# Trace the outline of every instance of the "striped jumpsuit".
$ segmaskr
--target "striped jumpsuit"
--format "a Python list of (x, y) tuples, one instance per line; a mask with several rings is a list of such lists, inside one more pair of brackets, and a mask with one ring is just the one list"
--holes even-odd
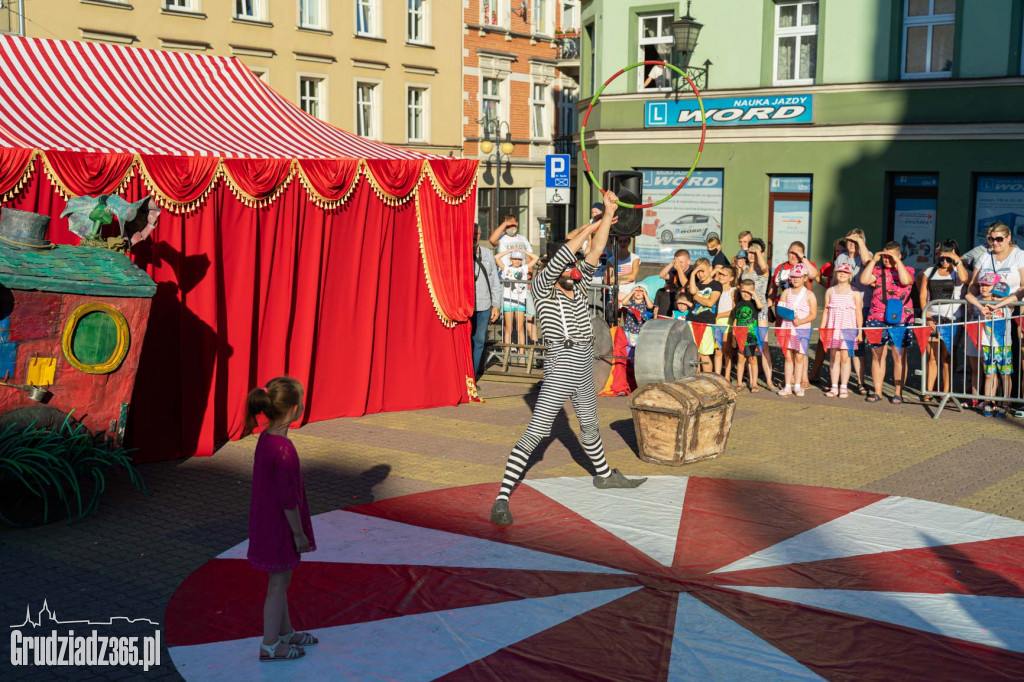
[(596, 391), (593, 374), (593, 334), (587, 303), (587, 283), (591, 281), (596, 266), (584, 262), (578, 266), (584, 278), (573, 283), (575, 298), (571, 299), (556, 286), (556, 281), (566, 269), (575, 263), (575, 254), (564, 244), (550, 260), (547, 266), (536, 276), (532, 285), (538, 320), (543, 337), (548, 347), (545, 360), (544, 378), (531, 420), (525, 433), (512, 449), (508, 459), (498, 498), (507, 500), (523, 476), (532, 453), (551, 432), (553, 422), (566, 399), (570, 398), (580, 424), (582, 445), (598, 476), (607, 476), (610, 470), (605, 458), (599, 428)]

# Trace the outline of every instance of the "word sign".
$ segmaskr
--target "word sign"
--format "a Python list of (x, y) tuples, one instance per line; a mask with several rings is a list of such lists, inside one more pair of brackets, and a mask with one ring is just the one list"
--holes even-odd
[[(705, 99), (705, 118), (707, 125), (757, 125), (813, 123), (813, 95), (792, 95), (788, 96)], [(645, 102), (645, 128), (700, 126), (703, 120), (697, 100)]]
[(567, 154), (548, 154), (545, 159), (545, 186), (548, 188), (570, 188), (570, 156)]

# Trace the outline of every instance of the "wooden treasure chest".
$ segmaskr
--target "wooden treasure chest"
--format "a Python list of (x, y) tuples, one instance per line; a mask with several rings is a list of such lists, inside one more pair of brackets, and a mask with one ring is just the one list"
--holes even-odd
[(726, 379), (717, 374), (703, 373), (671, 382), (650, 384), (642, 387), (632, 394), (629, 401), (639, 445), (639, 457), (645, 461), (676, 466), (716, 457), (725, 451), (735, 409), (736, 391)]

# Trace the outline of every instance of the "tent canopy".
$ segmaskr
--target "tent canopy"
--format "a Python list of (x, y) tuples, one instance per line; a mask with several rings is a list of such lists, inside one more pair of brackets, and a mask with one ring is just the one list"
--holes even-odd
[(4, 35), (0, 37), (0, 146), (50, 150), (232, 158), (358, 158), (408, 160), (432, 158), (425, 154), (370, 141), (330, 125), (302, 111), (279, 95), (237, 59), (81, 42), (60, 41)]
[[(61, 215), (70, 196), (117, 194), (132, 202), (150, 194), (166, 211), (150, 238), (133, 249), (132, 258), (158, 286), (139, 362), (128, 436), (143, 461), (212, 453), (219, 442), (242, 435), (247, 391), (285, 373), (300, 380), (306, 388), (305, 421), (464, 402), (475, 396), (467, 320), (474, 310), (472, 251), (476, 161), (436, 157), (365, 140), (311, 117), (286, 101), (233, 59), (83, 43), (0, 36), (0, 205), (50, 215), (49, 238), (57, 244), (78, 243)], [(54, 387), (54, 405), (67, 411), (76, 405), (58, 405), (62, 394)]]

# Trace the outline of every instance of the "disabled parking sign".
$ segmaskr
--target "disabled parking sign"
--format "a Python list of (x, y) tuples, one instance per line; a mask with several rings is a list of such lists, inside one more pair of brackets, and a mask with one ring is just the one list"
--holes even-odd
[(545, 160), (545, 186), (548, 188), (570, 188), (570, 156), (567, 154), (547, 154)]

